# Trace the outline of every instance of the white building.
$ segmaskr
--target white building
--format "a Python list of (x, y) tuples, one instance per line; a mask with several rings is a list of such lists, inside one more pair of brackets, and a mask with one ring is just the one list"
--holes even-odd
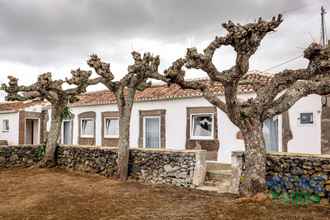
[[(130, 147), (150, 147), (174, 149), (204, 149), (208, 151), (208, 160), (217, 160), (224, 163), (230, 163), (231, 151), (244, 150), (244, 144), (240, 133), (238, 129), (221, 110), (216, 108), (203, 98), (198, 91), (181, 90), (178, 86), (156, 85), (136, 94), (135, 102), (132, 111), (130, 131)], [(119, 125), (117, 108), (113, 94), (107, 90), (83, 94), (79, 102), (72, 104), (70, 108), (74, 116), (72, 119), (63, 121), (61, 143), (68, 144), (86, 144), (110, 146), (116, 146), (118, 142)], [(288, 141), (287, 135), (282, 135), (288, 128), (283, 124), (282, 115), (276, 116), (273, 120), (269, 120), (265, 123), (264, 130), (267, 147), (269, 151), (282, 151), (321, 154), (321, 113), (322, 109), (321, 96), (311, 95), (297, 102), (289, 111), (290, 126), (293, 137), (284, 148), (282, 143)], [(0, 140), (7, 140), (9, 144), (38, 143), (46, 136), (45, 131), (47, 116), (42, 110), (48, 107), (39, 102), (25, 102), (27, 106), (23, 105), (18, 108), (9, 108), (2, 110), (4, 103), (0, 104)], [(246, 85), (239, 88), (240, 98), (245, 99), (254, 95), (251, 85)], [(221, 98), (223, 93), (222, 88), (219, 84), (212, 85), (212, 91)], [(266, 76), (252, 74), (248, 77), (254, 80), (268, 80)]]

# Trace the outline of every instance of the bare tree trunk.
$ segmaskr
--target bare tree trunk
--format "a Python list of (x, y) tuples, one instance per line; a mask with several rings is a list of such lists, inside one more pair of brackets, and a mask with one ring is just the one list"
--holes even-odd
[(55, 154), (55, 153), (57, 146), (61, 128), (62, 118), (61, 120), (61, 115), (64, 109), (64, 107), (57, 105), (59, 106), (52, 105), (51, 119), (51, 123), (50, 130), (48, 134), (46, 145), (46, 151), (42, 161), (39, 163), (40, 167), (52, 167), (56, 165)]
[(240, 193), (245, 196), (252, 196), (258, 193), (265, 192), (266, 188), (266, 169), (265, 146), (264, 139), (262, 129), (262, 123), (255, 119), (251, 119), (248, 123), (244, 124), (243, 128), (241, 128), (242, 133), (244, 138), (245, 146), (245, 169), (243, 170), (242, 177), (240, 185)]
[(119, 130), (120, 139), (119, 137), (118, 162), (118, 174), (121, 181), (126, 181), (128, 177), (128, 170), (129, 150), (129, 133), (130, 125), (131, 111), (131, 107), (129, 107), (125, 106), (120, 109)]

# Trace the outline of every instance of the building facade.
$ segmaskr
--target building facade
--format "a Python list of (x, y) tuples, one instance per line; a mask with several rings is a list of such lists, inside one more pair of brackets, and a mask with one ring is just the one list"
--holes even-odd
[[(136, 94), (135, 101), (132, 111), (130, 131), (130, 147), (135, 148), (162, 148), (182, 150), (187, 149), (203, 149), (207, 151), (207, 159), (219, 161), (223, 163), (230, 163), (231, 151), (245, 150), (242, 136), (238, 129), (221, 110), (213, 106), (201, 96), (199, 92), (179, 89), (177, 86), (157, 85)], [(330, 152), (321, 147), (321, 136), (322, 98), (317, 95), (310, 95), (298, 101), (288, 112), (268, 120), (264, 124), (264, 134), (267, 151), (283, 151), (299, 153), (310, 153), (317, 154)], [(74, 117), (63, 121), (60, 143), (67, 144), (117, 146), (119, 138), (119, 115), (114, 95), (108, 91), (100, 91), (83, 94), (79, 101), (69, 106)], [(46, 132), (49, 128), (49, 118), (51, 113), (46, 103), (30, 102), (27, 106), (23, 105), (18, 109), (0, 110), (0, 121), (2, 128), (0, 135), (0, 140), (7, 140), (9, 144), (31, 143), (36, 144), (42, 142), (46, 136)], [(245, 99), (254, 96), (251, 86), (240, 86), (239, 91), (239, 99)], [(223, 99), (222, 87), (216, 84), (211, 86), (211, 91)], [(249, 75), (255, 80), (268, 80), (266, 76)], [(323, 128), (322, 133), (329, 131)]]

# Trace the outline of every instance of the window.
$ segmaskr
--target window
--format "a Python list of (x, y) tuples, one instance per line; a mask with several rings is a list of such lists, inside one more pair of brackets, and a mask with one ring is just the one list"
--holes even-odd
[(144, 147), (147, 148), (159, 148), (160, 146), (160, 117), (158, 116), (147, 116), (149, 117), (144, 117)]
[(80, 131), (81, 137), (94, 137), (94, 119), (88, 118), (83, 118), (85, 119), (81, 119), (81, 129)]
[(313, 124), (313, 113), (300, 113), (300, 124)]
[(213, 139), (213, 129), (214, 125), (213, 120), (213, 113), (209, 113), (205, 114), (192, 114), (191, 117), (191, 138), (194, 139)]
[(10, 120), (6, 119), (2, 121), (2, 131), (4, 132), (8, 132), (9, 130), (9, 121)]
[(104, 133), (104, 137), (109, 138), (118, 138), (119, 136), (119, 119), (117, 118), (105, 118), (104, 125), (105, 123)]

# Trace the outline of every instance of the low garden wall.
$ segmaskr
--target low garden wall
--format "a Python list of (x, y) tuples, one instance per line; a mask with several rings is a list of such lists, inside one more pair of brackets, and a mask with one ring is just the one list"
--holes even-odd
[[(318, 196), (330, 198), (330, 155), (312, 155), (304, 154), (282, 153), (273, 153), (267, 154), (266, 167), (266, 171), (267, 175), (266, 180), (269, 191), (275, 194), (288, 193), (288, 194), (300, 192)], [(232, 157), (232, 165), (235, 178), (233, 178), (233, 184), (237, 187), (232, 190), (238, 191), (239, 177), (244, 167), (244, 152), (233, 152)]]
[[(158, 149), (130, 149), (129, 168), (129, 178), (142, 182), (156, 184), (168, 184), (186, 187), (193, 187), (203, 184), (206, 170), (206, 152), (201, 150), (186, 150), (182, 151)], [(58, 147), (56, 156), (58, 166), (67, 169), (92, 173), (95, 173), (106, 176), (115, 176), (117, 171), (117, 148), (86, 146), (72, 146), (64, 145)], [(37, 163), (42, 157), (44, 148), (40, 146), (23, 145), (25, 146), (0, 146), (0, 168), (23, 167), (31, 166)]]
[(43, 146), (23, 145), (25, 146), (5, 146), (1, 145), (0, 148), (0, 168), (4, 168), (23, 167), (28, 167), (34, 165), (38, 162), (40, 161), (43, 156), (44, 152), (44, 150)]

